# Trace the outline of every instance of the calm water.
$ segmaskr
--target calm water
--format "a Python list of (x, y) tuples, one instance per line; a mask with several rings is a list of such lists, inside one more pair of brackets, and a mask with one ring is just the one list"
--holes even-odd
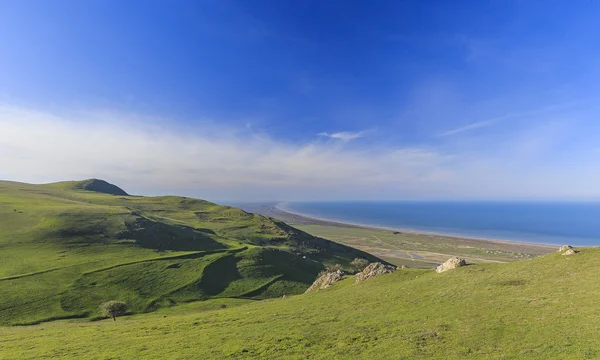
[(320, 218), (358, 224), (481, 238), (533, 242), (552, 244), (568, 244), (584, 246), (600, 245), (600, 203), (532, 203), (520, 202), (516, 203), (490, 202), (297, 202), (278, 204), (279, 209)]

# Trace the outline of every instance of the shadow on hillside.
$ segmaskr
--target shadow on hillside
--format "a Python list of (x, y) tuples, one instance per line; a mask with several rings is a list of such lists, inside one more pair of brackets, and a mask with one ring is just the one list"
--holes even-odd
[(226, 256), (219, 259), (206, 266), (202, 274), (202, 276), (198, 285), (198, 289), (207, 295), (214, 296), (221, 293), (228, 287), (230, 283), (241, 278), (237, 265), (238, 259), (232, 255)]
[(136, 217), (135, 220), (126, 222), (127, 231), (124, 231), (117, 234), (117, 238), (122, 239), (131, 239), (135, 241), (135, 244), (147, 248), (156, 249), (159, 251), (169, 250), (186, 251), (196, 251), (222, 249), (226, 246), (218, 242), (213, 239), (205, 233), (190, 227), (179, 225), (172, 225), (150, 220), (143, 217)]

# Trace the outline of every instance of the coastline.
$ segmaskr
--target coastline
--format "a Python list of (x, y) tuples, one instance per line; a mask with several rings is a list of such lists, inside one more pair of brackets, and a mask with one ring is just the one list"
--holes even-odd
[(421, 235), (428, 236), (433, 236), (466, 240), (480, 241), (499, 244), (512, 245), (517, 245), (550, 248), (555, 248), (562, 245), (559, 244), (532, 242), (512, 240), (491, 238), (466, 236), (439, 232), (434, 232), (424, 231), (407, 228), (393, 227), (389, 227), (377, 225), (357, 223), (325, 218), (303, 213), (288, 209), (281, 202), (273, 205), (273, 208), (279, 212), (298, 217), (304, 218), (309, 221), (321, 222), (331, 226), (341, 226), (390, 231), (396, 231), (417, 236)]

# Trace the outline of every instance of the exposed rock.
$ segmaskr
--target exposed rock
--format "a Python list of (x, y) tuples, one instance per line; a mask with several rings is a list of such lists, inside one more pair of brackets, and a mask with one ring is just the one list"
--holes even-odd
[(396, 269), (396, 267), (388, 265), (385, 265), (379, 262), (375, 262), (370, 264), (361, 272), (355, 275), (356, 283), (375, 277), (382, 274), (390, 273)]
[(401, 268), (404, 269), (408, 268), (408, 266), (406, 265), (402, 265)]
[(558, 252), (562, 252), (572, 249), (572, 246), (570, 245), (564, 245), (559, 248)]
[(448, 260), (436, 268), (436, 272), (440, 273), (449, 270), (453, 269), (467, 265), (465, 260), (457, 257), (453, 257)]
[(571, 248), (569, 249), (561, 255), (572, 255), (577, 253), (577, 251)]
[(344, 272), (339, 270), (333, 272), (327, 273), (321, 276), (313, 282), (313, 284), (305, 291), (307, 292), (319, 290), (322, 290), (331, 286), (342, 279)]

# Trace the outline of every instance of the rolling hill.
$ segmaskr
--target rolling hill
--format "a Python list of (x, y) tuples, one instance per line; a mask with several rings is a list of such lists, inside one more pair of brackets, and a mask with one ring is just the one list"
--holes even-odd
[(351, 276), (326, 290), (289, 297), (250, 302), (237, 299), (218, 299), (161, 309), (156, 312), (95, 322), (63, 321), (23, 327), (0, 327), (0, 353), (6, 359), (72, 358), (109, 359), (405, 359), (596, 359), (600, 357), (600, 341), (597, 336), (600, 320), (598, 274), (600, 270), (600, 248), (589, 248), (570, 256), (555, 253), (517, 262), (500, 264), (486, 263), (467, 266), (439, 274), (432, 270), (404, 269), (356, 284)]
[(0, 181), (0, 325), (23, 325), (68, 318), (96, 318), (98, 305), (105, 301), (117, 299), (128, 303), (130, 314), (141, 313), (191, 302), (218, 298), (255, 300), (302, 293), (327, 263), (347, 265), (354, 257), (375, 258), (358, 250), (315, 237), (273, 219), (201, 200), (174, 196), (152, 197), (131, 196), (117, 186), (98, 179), (37, 185)]

